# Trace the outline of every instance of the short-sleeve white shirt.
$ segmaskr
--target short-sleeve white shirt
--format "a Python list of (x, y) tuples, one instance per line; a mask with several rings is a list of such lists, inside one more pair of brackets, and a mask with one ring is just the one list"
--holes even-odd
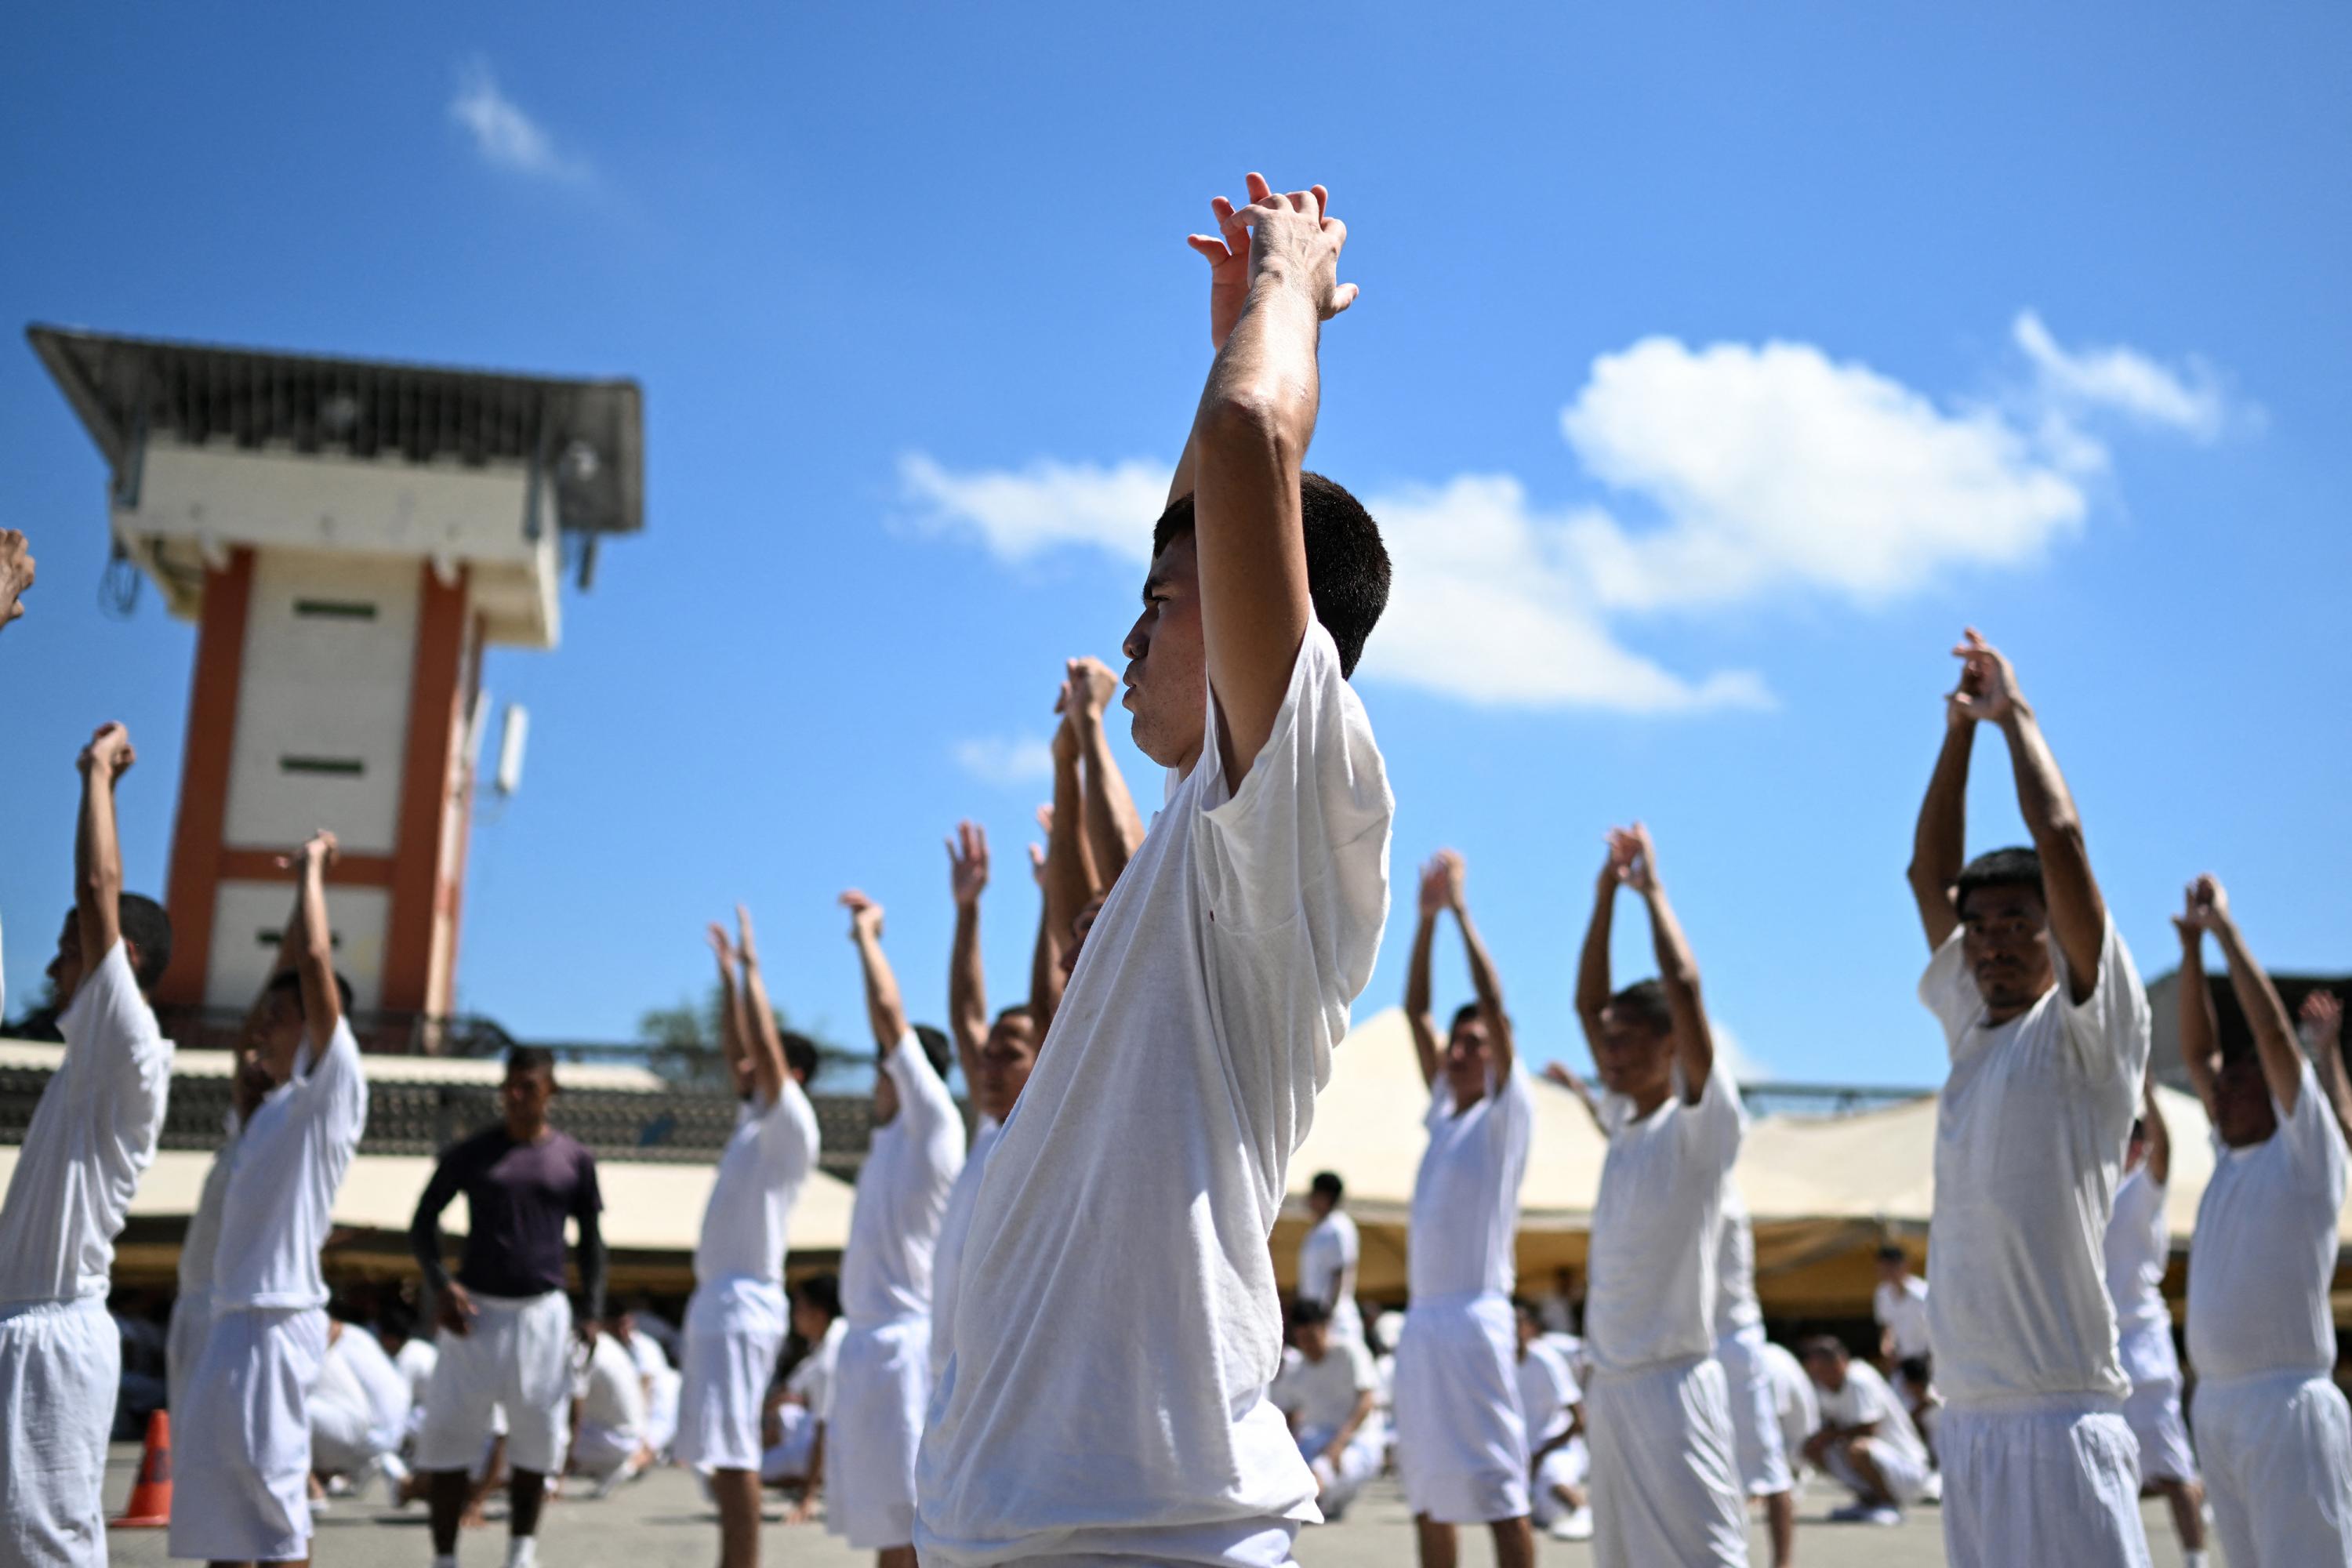
[(1615, 1373), (1713, 1353), (1722, 1195), (1744, 1136), (1746, 1118), (1738, 1089), (1718, 1061), (1695, 1104), (1675, 1092), (1645, 1117), (1637, 1117), (1633, 1102), (1620, 1094), (1603, 1094), (1601, 1103), (1608, 1141), (1591, 1230), (1585, 1326), (1588, 1349), (1597, 1370)]
[(582, 1403), (582, 1417), (617, 1434), (642, 1434), (646, 1414), (643, 1376), (631, 1352), (611, 1334), (600, 1334), (578, 1381), (575, 1391)]
[(2207, 1382), (2290, 1370), (2326, 1374), (2335, 1363), (2336, 1342), (2328, 1297), (2337, 1250), (2337, 1218), (2347, 1189), (2347, 1151), (2342, 1134), (2307, 1061), (2293, 1112), (2279, 1110), (2277, 1130), (2262, 1143), (2231, 1150), (2215, 1138), (2215, 1169), (2201, 1198), (2189, 1266), (2187, 1337), (2190, 1358), (2200, 1379)]
[(1361, 1240), (1354, 1220), (1342, 1209), (1335, 1208), (1307, 1231), (1299, 1247), (1297, 1295), (1329, 1306), (1332, 1331), (1336, 1337), (1361, 1342), (1364, 1332), (1354, 1289)]
[(836, 1317), (830, 1322), (824, 1336), (796, 1365), (786, 1380), (786, 1393), (798, 1396), (812, 1414), (821, 1419), (830, 1419), (833, 1376), (839, 1347), (848, 1327), (845, 1318)]
[(1269, 736), (1237, 790), (1230, 789), (1213, 705), (1201, 759), (1181, 777), (1100, 910), (1034, 1073), (989, 1159), (962, 1263), (954, 1341), (919, 1458), (917, 1549), (932, 1568), (971, 1568), (1043, 1553), (1165, 1556), (1223, 1550), (1213, 1542), (1252, 1534), (1249, 1521), (1314, 1516), (1315, 1481), (1265, 1392), (1280, 1366), (1282, 1312), (1267, 1243), (1353, 1000), (1370, 978), (1387, 917), (1391, 795), (1370, 725), (1326, 628), (1309, 626)]
[(1844, 1386), (1833, 1393), (1814, 1385), (1822, 1426), (1847, 1428), (1876, 1424), (1874, 1436), (1893, 1445), (1920, 1463), (1927, 1462), (1926, 1448), (1908, 1411), (1875, 1367), (1858, 1358), (1850, 1359)]
[(1982, 995), (1963, 964), (1960, 930), (1937, 950), (1920, 982), (1919, 996), (1946, 1029), (1952, 1066), (1938, 1104), (1928, 1304), (1938, 1388), (1954, 1406), (2032, 1395), (2073, 1394), (2119, 1399), (2129, 1394), (2104, 1275), (2104, 1247), (2131, 1121), (2137, 1113), (2149, 1048), (2149, 1008), (2129, 954), (2110, 919), (2089, 997), (2076, 1005), (2062, 944), (2050, 942), (2056, 984), (2024, 1013), (1997, 1026), (1985, 1024)]
[(967, 1158), (953, 1185), (940, 1226), (934, 1258), (929, 1363), (934, 1383), (944, 1370), (953, 1341), (954, 1319), (963, 1253), (982, 1175), (1003, 1124), (984, 1114), (979, 1117)]
[(1749, 1215), (1735, 1179), (1726, 1176), (1718, 1228), (1713, 1323), (1718, 1340), (1762, 1325), (1763, 1318), (1755, 1286), (1755, 1242)]
[(1581, 1400), (1581, 1392), (1567, 1357), (1555, 1346), (1538, 1338), (1528, 1346), (1516, 1365), (1517, 1390), (1529, 1448), (1538, 1447), (1566, 1431), (1571, 1422), (1571, 1407)]
[(1873, 1290), (1874, 1320), (1891, 1333), (1897, 1359), (1907, 1360), (1927, 1356), (1931, 1353), (1932, 1342), (1928, 1309), (1928, 1286), (1923, 1279), (1906, 1273), (1898, 1283), (1881, 1280)]
[(2116, 1315), (2119, 1339), (2153, 1331), (2169, 1331), (2170, 1317), (2160, 1289), (2168, 1260), (2169, 1238), (2166, 1217), (2166, 1188), (2153, 1180), (2146, 1163), (2126, 1175), (2118, 1187), (2104, 1245), (2104, 1273)]
[(151, 1165), (164, 1116), (173, 1053), (135, 981), (123, 943), (119, 940), (83, 976), (58, 1023), (67, 1048), (35, 1109), (0, 1210), (0, 1305), (104, 1296), (109, 1289), (115, 1244), (142, 1173)]
[(1516, 1281), (1516, 1230), (1534, 1119), (1532, 1089), (1526, 1068), (1515, 1059), (1508, 1074), (1473, 1104), (1457, 1111), (1451, 1090), (1442, 1074), (1432, 1083), (1432, 1099), (1424, 1121), (1428, 1140), (1416, 1175), (1408, 1231), (1408, 1272), (1411, 1298), (1423, 1301), (1477, 1293), (1510, 1294)]
[(242, 1127), (241, 1119), (234, 1109), (224, 1119), (225, 1141), (209, 1165), (184, 1237), (176, 1268), (180, 1296), (208, 1302), (229, 1175), (234, 1166), (235, 1144)]
[(709, 1285), (735, 1277), (782, 1282), (791, 1214), (816, 1158), (819, 1136), (816, 1115), (801, 1085), (788, 1074), (776, 1099), (763, 1103), (756, 1091), (740, 1107), (736, 1126), (720, 1155), (693, 1262), (697, 1284)]
[(1285, 1352), (1282, 1370), (1268, 1393), (1269, 1401), (1286, 1415), (1295, 1415), (1301, 1430), (1333, 1429), (1347, 1422), (1363, 1392), (1378, 1390), (1378, 1373), (1369, 1352), (1362, 1344), (1332, 1336), (1321, 1361), (1311, 1361), (1295, 1348)]
[(883, 1068), (896, 1086), (900, 1110), (888, 1124), (874, 1129), (866, 1158), (859, 1172), (841, 1282), (844, 1311), (852, 1321), (866, 1326), (929, 1312), (937, 1238), (966, 1150), (961, 1115), (911, 1028), (883, 1058)]
[(314, 1051), (307, 1039), (297, 1050), (293, 1076), (264, 1096), (234, 1143), (213, 1273), (213, 1300), (216, 1309), (322, 1307), (328, 1300), (319, 1256), (331, 1227), (333, 1203), (364, 1127), (369, 1096), (356, 1040), (347, 1020), (340, 1020), (325, 1048)]

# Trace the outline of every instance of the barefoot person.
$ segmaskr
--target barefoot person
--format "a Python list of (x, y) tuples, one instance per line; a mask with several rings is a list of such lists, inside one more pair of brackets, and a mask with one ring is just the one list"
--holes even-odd
[(842, 1302), (849, 1326), (839, 1346), (826, 1428), (827, 1529), (856, 1550), (876, 1552), (882, 1568), (914, 1568), (915, 1467), (928, 1403), (931, 1291), (937, 1237), (967, 1149), (962, 1121), (944, 1080), (949, 1047), (938, 1030), (908, 1025), (893, 971), (882, 949), (883, 909), (855, 889), (842, 895), (861, 963), (868, 1016), (880, 1054), (874, 1090), (874, 1132), (858, 1179), (842, 1276)]
[[(2348, 1168), (2346, 1139), (2318, 1077), (2301, 1053), (2284, 1003), (2249, 949), (2221, 884), (2206, 876), (2192, 886), (2180, 919), (2179, 1026), (2185, 1067), (2215, 1129), (2216, 1167), (2200, 1202), (2189, 1267), (2187, 1345), (2199, 1379), (2193, 1408), (2217, 1531), (2230, 1568), (2301, 1568), (2352, 1563), (2352, 1412), (2331, 1377), (2337, 1347), (2328, 1303)], [(2252, 1036), (2252, 1049), (2225, 1050), (2203, 968), (2203, 939), (2210, 933), (2226, 957), (2231, 990)]]
[(232, 1145), (212, 1264), (205, 1338), (187, 1374), (171, 1511), (170, 1555), (221, 1563), (307, 1562), (311, 1532), (309, 1485), (312, 1468), (308, 1391), (320, 1373), (328, 1348), (327, 1292), (319, 1260), (335, 1199), (365, 1124), (369, 1092), (348, 1018), (346, 984), (335, 972), (323, 882), (338, 854), (335, 837), (322, 831), (295, 858), (299, 889), (279, 945), (277, 967), (257, 1011), (248, 1051), (267, 1088)]
[[(1747, 1563), (1745, 1523), (1724, 1368), (1715, 1358), (1717, 1263), (1724, 1191), (1744, 1135), (1745, 1115), (1737, 1088), (1719, 1068), (1693, 954), (1663, 889), (1648, 830), (1612, 830), (1580, 963), (1575, 1004), (1605, 1092), (1599, 1105), (1608, 1142), (1592, 1222), (1585, 1325), (1592, 1373), (1585, 1391), (1596, 1562), (1611, 1568)], [(1660, 976), (1613, 990), (1610, 956), (1615, 898), (1622, 888), (1645, 903)]]
[(818, 1122), (803, 1089), (819, 1063), (814, 1042), (780, 1031), (765, 989), (748, 910), (737, 906), (739, 942), (715, 923), (709, 932), (721, 983), (721, 1035), (728, 1068), (740, 1102), (735, 1129), (720, 1156), (694, 1258), (695, 1287), (688, 1310), (676, 1449), (680, 1463), (706, 1473), (720, 1515), (722, 1568), (751, 1568), (759, 1560), (762, 1406), (787, 1325), (782, 1281), (791, 1214), (818, 1154)]
[[(1433, 1098), (1424, 1120), (1429, 1138), (1416, 1175), (1409, 1228), (1409, 1307), (1396, 1352), (1396, 1404), (1401, 1474), (1423, 1568), (1451, 1568), (1458, 1552), (1458, 1525), (1486, 1524), (1504, 1568), (1532, 1563), (1529, 1443), (1517, 1387), (1514, 1239), (1534, 1115), (1531, 1089), (1490, 959), (1465, 907), (1464, 862), (1444, 849), (1423, 871), (1405, 1005), (1421, 1072)], [(1442, 1049), (1431, 1009), (1431, 960), (1437, 921), (1449, 911), (1461, 929), (1476, 999), (1458, 1011)]]
[[(1948, 700), (1945, 737), (1919, 816), (1908, 879), (1933, 957), (1917, 993), (1947, 1034), (1951, 1069), (1938, 1103), (1928, 1296), (1937, 1381), (1946, 1403), (1937, 1435), (1946, 1548), (1956, 1568), (2048, 1562), (2085, 1568), (2146, 1564), (2137, 1448), (2121, 1410), (2128, 1392), (2101, 1262), (2104, 1240), (2149, 1050), (2148, 1007), (2129, 954), (2107, 914), (2072, 796), (2009, 662), (1971, 629), (1956, 650), (1963, 674)], [(2009, 848), (1965, 860), (1965, 794), (1974, 741), (1985, 725), (2004, 736), (2032, 848)]]
[(1316, 415), (1318, 324), (1354, 296), (1334, 275), (1344, 232), (1315, 192), (1278, 195), (1253, 177), (1249, 208), (1223, 214), (1227, 240), (1197, 239), (1213, 258), (1212, 336), (1221, 346), (1155, 537), (1142, 613), (1128, 635), (1127, 702), (1139, 748), (1171, 770), (1166, 803), (1097, 915), (1034, 1073), (991, 1154), (964, 1256), (952, 1347), (921, 1452), (919, 1546), (927, 1568), (957, 1568), (1047, 1557), (1280, 1564), (1314, 1509), (1315, 1479), (1265, 1391), (1279, 1366), (1282, 1317), (1266, 1242), (1354, 997), (1370, 976), (1385, 916), (1389, 791), (1363, 709), (1345, 681), (1386, 597), (1387, 564), (1372, 521), (1339, 487), (1301, 472)]
[(75, 845), (76, 893), (48, 970), (66, 1051), (34, 1108), (0, 1211), (0, 1562), (35, 1565), (103, 1565), (109, 1551), (100, 1500), (121, 1372), (121, 1338), (106, 1310), (115, 1243), (163, 1122), (173, 1047), (159, 1030), (147, 996), (170, 961), (171, 925), (153, 900), (122, 892), (115, 789), (136, 758), (126, 730), (107, 723), (80, 753), (81, 794)]
[(2132, 1387), (2124, 1410), (2138, 1447), (2141, 1488), (2162, 1493), (2168, 1500), (2188, 1568), (2206, 1568), (2203, 1489), (2182, 1414), (2180, 1370), (2173, 1342), (2171, 1316), (2160, 1289), (2169, 1258), (2169, 1229), (2166, 1215), (2170, 1159), (2168, 1131), (2157, 1101), (2152, 1076), (2144, 1082), (2141, 1117), (2134, 1123), (2104, 1247), (2104, 1270), (2118, 1323), (2119, 1356)]
[[(504, 1459), (511, 1467), (509, 1568), (532, 1568), (547, 1478), (562, 1472), (569, 1433), (575, 1317), (565, 1293), (565, 1226), (574, 1224), (584, 1312), (576, 1324), (578, 1338), (592, 1349), (604, 1308), (605, 1254), (598, 1222), (602, 1205), (593, 1155), (547, 1120), (557, 1088), (552, 1053), (539, 1047), (510, 1048), (500, 1090), (501, 1121), (455, 1145), (442, 1156), (420, 1200), (411, 1231), (412, 1248), (438, 1302), (437, 1357), (425, 1394), (415, 1468), (428, 1477), (434, 1568), (455, 1568), (458, 1528), (468, 1503), (469, 1479), (499, 1411), (505, 1415)], [(467, 1198), (469, 1219), (460, 1268), (452, 1279), (443, 1259), (438, 1216), (460, 1192)]]

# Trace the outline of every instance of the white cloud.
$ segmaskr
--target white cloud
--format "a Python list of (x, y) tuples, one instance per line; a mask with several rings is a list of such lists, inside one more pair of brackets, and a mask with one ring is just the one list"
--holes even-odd
[(2232, 408), (2217, 374), (2201, 362), (2191, 360), (2185, 370), (2175, 371), (2126, 346), (2099, 346), (2070, 351), (2056, 342), (2036, 312), (2026, 310), (2015, 318), (2011, 336), (2035, 371), (2037, 391), (2062, 414), (2105, 410), (2210, 442), (2221, 434)]
[[(1396, 569), (1391, 606), (1366, 650), (1367, 674), (1477, 704), (1657, 713), (1770, 706), (1763, 676), (1748, 668), (1681, 673), (1636, 647), (1667, 618), (1768, 602), (1828, 600), (1869, 609), (1961, 573), (2021, 568), (2082, 531), (2091, 510), (2087, 485), (2108, 468), (2108, 451), (2081, 422), (2114, 413), (2202, 439), (2220, 427), (2224, 405), (2210, 372), (2176, 373), (2129, 349), (2065, 350), (2029, 311), (2015, 325), (2033, 380), (1998, 406), (1948, 406), (1862, 363), (1837, 362), (1808, 343), (1690, 345), (1656, 336), (1597, 358), (1560, 424), (1580, 471), (1607, 492), (1602, 503), (1543, 509), (1514, 475), (1468, 475), (1365, 497), (1386, 535)], [(1110, 467), (1040, 461), (1023, 470), (953, 473), (919, 453), (901, 460), (901, 479), (930, 530), (963, 532), (1010, 562), (1076, 543), (1140, 564), (1165, 489), (1164, 467), (1139, 460)]]
[(968, 774), (991, 785), (1006, 786), (1050, 779), (1054, 768), (1050, 742), (1043, 738), (1018, 736), (971, 737), (955, 742), (950, 751), (955, 763)]
[(490, 164), (524, 174), (573, 184), (586, 183), (593, 173), (584, 162), (560, 152), (550, 134), (501, 90), (486, 59), (475, 58), (461, 67), (457, 89), (447, 106), (450, 118), (467, 131), (478, 153)]

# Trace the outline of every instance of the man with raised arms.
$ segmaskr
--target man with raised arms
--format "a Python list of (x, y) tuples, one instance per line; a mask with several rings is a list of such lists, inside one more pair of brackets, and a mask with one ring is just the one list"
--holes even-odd
[(1170, 769), (1168, 800), (1097, 915), (1036, 1069), (989, 1159), (963, 1259), (954, 1340), (920, 1461), (919, 1546), (928, 1568), (957, 1568), (1049, 1557), (1278, 1565), (1314, 1510), (1315, 1479), (1265, 1391), (1279, 1366), (1282, 1315), (1266, 1243), (1352, 1000), (1370, 975), (1386, 912), (1390, 795), (1368, 721), (1345, 679), (1386, 599), (1387, 563), (1372, 521), (1343, 489), (1302, 469), (1316, 417), (1318, 325), (1354, 298), (1335, 276), (1344, 232), (1317, 191), (1278, 195), (1252, 175), (1248, 207), (1216, 203), (1223, 238), (1193, 238), (1212, 264), (1212, 338), (1220, 347), (1155, 537), (1142, 613), (1127, 637), (1127, 697), (1139, 748)]
[[(1396, 1350), (1395, 1394), (1400, 1463), (1407, 1505), (1414, 1516), (1423, 1568), (1450, 1568), (1456, 1559), (1459, 1524), (1488, 1525), (1503, 1568), (1533, 1563), (1529, 1446), (1517, 1383), (1517, 1339), (1511, 1294), (1516, 1281), (1515, 1233), (1534, 1116), (1532, 1092), (1490, 959), (1466, 910), (1464, 862), (1453, 850), (1442, 850), (1423, 870), (1404, 1008), (1431, 1102), (1424, 1118), (1428, 1139), (1415, 1180), (1409, 1226), (1409, 1308)], [(1439, 918), (1450, 911), (1461, 930), (1476, 999), (1457, 1011), (1442, 1047), (1432, 1009), (1431, 961)]]
[(817, 1117), (803, 1089), (819, 1064), (814, 1042), (779, 1029), (766, 994), (749, 911), (739, 904), (737, 942), (715, 922), (708, 931), (721, 981), (721, 1036), (730, 1077), (740, 1101), (736, 1126), (719, 1159), (694, 1259), (696, 1287), (686, 1313), (684, 1359), (675, 1451), (680, 1463), (707, 1473), (720, 1515), (722, 1568), (750, 1568), (759, 1561), (762, 1405), (788, 1322), (782, 1279), (791, 1214), (818, 1154)]
[(2132, 1386), (2124, 1412), (2137, 1445), (2142, 1488), (2162, 1492), (2168, 1502), (2188, 1568), (2206, 1568), (2203, 1491), (2182, 1413), (2180, 1370), (2173, 1342), (2171, 1316), (2160, 1287), (2169, 1261), (2169, 1227), (2166, 1215), (2170, 1158), (2168, 1131), (2157, 1102), (2152, 1074), (2144, 1081), (2141, 1117), (2134, 1122), (2104, 1247), (2104, 1273), (2117, 1319), (2120, 1360)]
[(840, 1290), (848, 1327), (839, 1346), (825, 1432), (826, 1527), (855, 1549), (875, 1551), (883, 1568), (914, 1568), (915, 1459), (927, 1410), (933, 1268), (939, 1232), (967, 1149), (962, 1120), (945, 1082), (949, 1045), (937, 1029), (909, 1026), (892, 969), (882, 949), (883, 909), (855, 889), (842, 894), (860, 959), (869, 1020), (880, 1053), (875, 1082), (872, 1139), (858, 1176)]
[(111, 722), (100, 728), (79, 757), (82, 784), (75, 846), (76, 891), (48, 970), (66, 1048), (30, 1119), (0, 1212), (0, 1563), (37, 1565), (101, 1565), (108, 1559), (100, 1494), (121, 1375), (121, 1338), (105, 1308), (115, 1243), (163, 1122), (173, 1054), (147, 1000), (171, 958), (171, 925), (159, 904), (122, 890), (114, 792), (136, 757), (125, 729)]
[[(1747, 1563), (1745, 1524), (1724, 1366), (1715, 1359), (1722, 1198), (1745, 1131), (1739, 1092), (1718, 1064), (1693, 953), (1666, 898), (1648, 831), (1639, 824), (1612, 832), (1580, 962), (1575, 1004), (1604, 1090), (1598, 1107), (1608, 1142), (1591, 1226), (1585, 1327), (1592, 1373), (1585, 1390), (1596, 1561), (1606, 1568)], [(1660, 976), (1615, 991), (1610, 975), (1613, 908), (1620, 888), (1639, 895), (1646, 908)]]
[[(593, 1155), (548, 1120), (557, 1088), (553, 1054), (541, 1047), (510, 1047), (499, 1096), (501, 1120), (446, 1151), (420, 1199), (411, 1231), (412, 1248), (437, 1300), (436, 1359), (425, 1393), (415, 1468), (427, 1479), (435, 1568), (456, 1568), (457, 1535), (472, 1491), (471, 1475), (499, 1413), (506, 1422), (502, 1458), (511, 1467), (509, 1568), (532, 1568), (547, 1477), (562, 1474), (568, 1445), (574, 1335), (592, 1350), (603, 1312), (606, 1254), (598, 1222), (602, 1205)], [(468, 1203), (468, 1225), (460, 1267), (452, 1279), (443, 1260), (438, 1215), (461, 1191)], [(584, 1313), (577, 1321), (564, 1289), (566, 1221), (573, 1224)]]
[[(2121, 1410), (2128, 1392), (2102, 1266), (2104, 1240), (2150, 1047), (2146, 994), (2094, 878), (2075, 805), (2010, 663), (1971, 629), (1955, 650), (1963, 672), (1946, 701), (1946, 734), (1920, 814), (1908, 878), (1933, 957), (1917, 992), (1947, 1036), (1951, 1069), (1938, 1103), (1928, 1301), (1937, 1381), (1946, 1403), (1937, 1436), (1947, 1553), (1958, 1568), (2048, 1562), (2081, 1568), (2147, 1564), (2137, 1447)], [(1965, 859), (1965, 795), (1973, 744), (1985, 725), (2005, 737), (2021, 812), (2033, 844)]]
[[(2252, 956), (2221, 885), (2209, 876), (2192, 885), (2181, 917), (2180, 1034), (2185, 1067), (2214, 1127), (2216, 1167), (2200, 1201), (2189, 1268), (2187, 1334), (2190, 1360), (2199, 1378), (2193, 1407), (2216, 1525), (2230, 1568), (2352, 1568), (2352, 1411), (2331, 1376), (2337, 1348), (2328, 1297), (2337, 1253), (2337, 1217), (2347, 1194), (2347, 1148), (2336, 1110), (2298, 1046), (2287, 1012), (2269, 977)], [(2252, 1036), (2252, 1049), (2225, 1049), (2203, 966), (2203, 938), (2212, 934), (2227, 960), (2231, 988)]]
[(334, 836), (321, 831), (289, 861), (299, 879), (273, 976), (255, 1014), (248, 1051), (267, 1088), (224, 1157), (230, 1161), (213, 1257), (205, 1339), (186, 1376), (169, 1540), (171, 1556), (224, 1563), (308, 1561), (311, 1531), (308, 1488), (312, 1466), (307, 1393), (321, 1369), (329, 1337), (320, 1253), (331, 1226), (333, 1203), (365, 1125), (369, 1092), (349, 1019), (346, 984), (334, 970), (323, 882), (338, 854)]

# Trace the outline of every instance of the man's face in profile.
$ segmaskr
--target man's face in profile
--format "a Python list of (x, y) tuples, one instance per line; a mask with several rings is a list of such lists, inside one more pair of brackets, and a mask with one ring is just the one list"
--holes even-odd
[(1129, 658), (1122, 704), (1132, 714), (1132, 737), (1139, 750), (1162, 766), (1176, 767), (1199, 753), (1206, 714), (1205, 648), (1199, 590), (1197, 549), (1193, 533), (1188, 531), (1167, 544), (1152, 563), (1144, 588), (1144, 607), (1121, 646)]

